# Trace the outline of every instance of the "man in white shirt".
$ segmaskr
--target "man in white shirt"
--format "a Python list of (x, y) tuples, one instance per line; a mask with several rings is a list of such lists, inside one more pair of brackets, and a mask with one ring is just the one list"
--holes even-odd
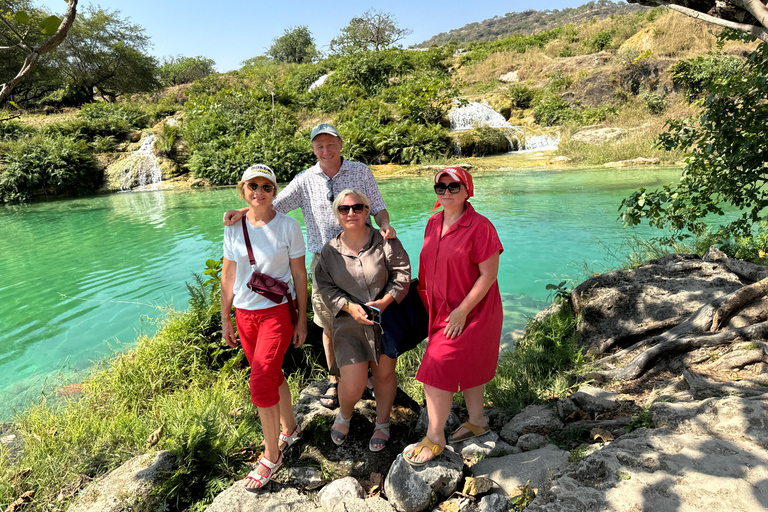
[[(331, 124), (321, 123), (311, 130), (312, 150), (318, 160), (317, 164), (299, 173), (278, 195), (272, 204), (278, 212), (285, 213), (301, 207), (307, 233), (307, 248), (313, 255), (309, 271), (313, 274), (319, 253), (323, 245), (343, 231), (333, 214), (331, 207), (336, 194), (347, 188), (358, 189), (365, 193), (371, 204), (371, 212), (384, 238), (391, 239), (396, 238), (396, 231), (390, 224), (389, 215), (371, 170), (364, 164), (344, 159), (341, 155), (343, 142), (337, 130)], [(334, 365), (334, 355), (331, 337), (332, 316), (316, 289), (313, 278), (312, 295), (311, 299), (314, 313), (314, 322), (323, 329), (323, 345), (330, 370)], [(328, 393), (322, 397), (321, 403), (330, 408), (338, 407), (337, 388), (338, 378), (332, 374)], [(225, 226), (237, 222), (247, 209), (226, 212), (224, 218)]]

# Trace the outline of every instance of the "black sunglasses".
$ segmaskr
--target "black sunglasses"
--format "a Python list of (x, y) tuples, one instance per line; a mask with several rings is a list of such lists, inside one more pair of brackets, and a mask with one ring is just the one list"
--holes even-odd
[(271, 184), (264, 184), (260, 185), (257, 183), (250, 183), (250, 182), (246, 185), (253, 191), (258, 191), (258, 190), (260, 186), (265, 193), (271, 193), (275, 187)]
[(364, 204), (357, 203), (352, 205), (339, 205), (338, 208), (339, 213), (343, 215), (347, 215), (351, 209), (355, 214), (359, 214), (363, 212), (366, 207)]
[(452, 182), (447, 184), (443, 183), (439, 183), (434, 185), (434, 190), (437, 195), (442, 195), (446, 193), (446, 190), (453, 194), (457, 194), (461, 189), (461, 182)]
[(326, 181), (326, 185), (328, 189), (327, 198), (331, 203), (333, 202), (335, 198), (333, 190), (333, 182), (332, 178), (330, 178)]

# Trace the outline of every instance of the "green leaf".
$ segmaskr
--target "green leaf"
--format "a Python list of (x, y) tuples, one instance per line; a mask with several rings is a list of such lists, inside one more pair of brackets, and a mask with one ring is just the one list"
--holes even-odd
[(9, 100), (9, 104), (10, 104), (17, 109), (19, 109), (19, 108), (16, 102)]
[(61, 22), (61, 19), (55, 16), (49, 16), (40, 22), (41, 32), (45, 35), (51, 36), (57, 31), (59, 26)]
[(24, 11), (19, 10), (15, 13), (14, 18), (18, 23), (25, 24), (29, 23), (29, 15)]

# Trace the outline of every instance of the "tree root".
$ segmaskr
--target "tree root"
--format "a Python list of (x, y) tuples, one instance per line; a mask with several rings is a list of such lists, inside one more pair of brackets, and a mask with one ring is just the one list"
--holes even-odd
[(734, 395), (750, 397), (759, 396), (768, 393), (768, 387), (757, 386), (753, 387), (717, 382), (702, 375), (688, 370), (683, 370), (683, 376), (690, 387), (692, 393), (696, 399), (701, 399), (716, 396)]

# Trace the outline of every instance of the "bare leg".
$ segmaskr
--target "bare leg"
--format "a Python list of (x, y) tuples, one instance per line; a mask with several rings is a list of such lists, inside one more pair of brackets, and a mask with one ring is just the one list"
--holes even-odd
[[(450, 413), (453, 399), (453, 393), (449, 391), (445, 391), (425, 384), (424, 387), (426, 397), (429, 423), (426, 437), (434, 444), (444, 447), (446, 443), (444, 432), (446, 422)], [(434, 456), (432, 452), (426, 449), (422, 449), (418, 454), (410, 459), (420, 462), (432, 459)]]
[[(278, 447), (280, 412), (280, 407), (277, 403), (275, 406), (267, 407), (258, 407), (258, 414), (261, 424), (264, 437), (265, 450), (263, 455), (269, 461), (274, 463), (278, 461), (280, 454)], [(264, 466), (259, 464), (256, 469), (259, 474), (266, 477), (270, 470)], [(259, 483), (255, 480), (251, 479), (247, 479), (245, 486), (249, 488), (256, 488), (260, 487)]]
[[(462, 391), (469, 416), (468, 422), (480, 427), (487, 427), (488, 425), (487, 419), (484, 415), (484, 385), (474, 387)], [(464, 435), (468, 432), (464, 427), (455, 432), (457, 437)]]
[[(296, 426), (296, 422), (292, 405), (291, 393), (287, 381), (284, 380), (279, 389), (280, 400), (278, 404), (280, 421), (282, 428), (282, 433), (289, 437), (293, 433)], [(279, 444), (279, 449), (281, 450), (285, 449), (286, 443), (281, 441)]]
[[(376, 409), (377, 415), (376, 422), (380, 424), (387, 423), (390, 418), (390, 414), (397, 390), (397, 383), (395, 371), (397, 359), (392, 359), (385, 355), (381, 355), (378, 366), (374, 363), (370, 363), (370, 365), (374, 380), (374, 389), (376, 397)], [(387, 439), (382, 431), (376, 431), (372, 437), (376, 438)]]
[[(355, 363), (357, 364), (346, 365), (340, 368), (340, 372), (342, 376), (338, 389), (341, 415), (345, 418), (351, 418), (354, 411), (354, 406), (360, 399), (367, 382), (367, 373), (368, 363)], [(336, 424), (335, 429), (342, 434), (347, 434), (349, 430), (347, 426), (340, 424)]]
[[(331, 369), (335, 356), (332, 341), (332, 332), (330, 328), (325, 328), (322, 335), (323, 341), (323, 346), (329, 370)], [(325, 393), (329, 395), (333, 395), (337, 394), (338, 390), (334, 388), (329, 388)], [(334, 375), (330, 375), (329, 383), (338, 383), (339, 381), (338, 377)], [(333, 406), (333, 400), (325, 398), (320, 401), (329, 406)]]

